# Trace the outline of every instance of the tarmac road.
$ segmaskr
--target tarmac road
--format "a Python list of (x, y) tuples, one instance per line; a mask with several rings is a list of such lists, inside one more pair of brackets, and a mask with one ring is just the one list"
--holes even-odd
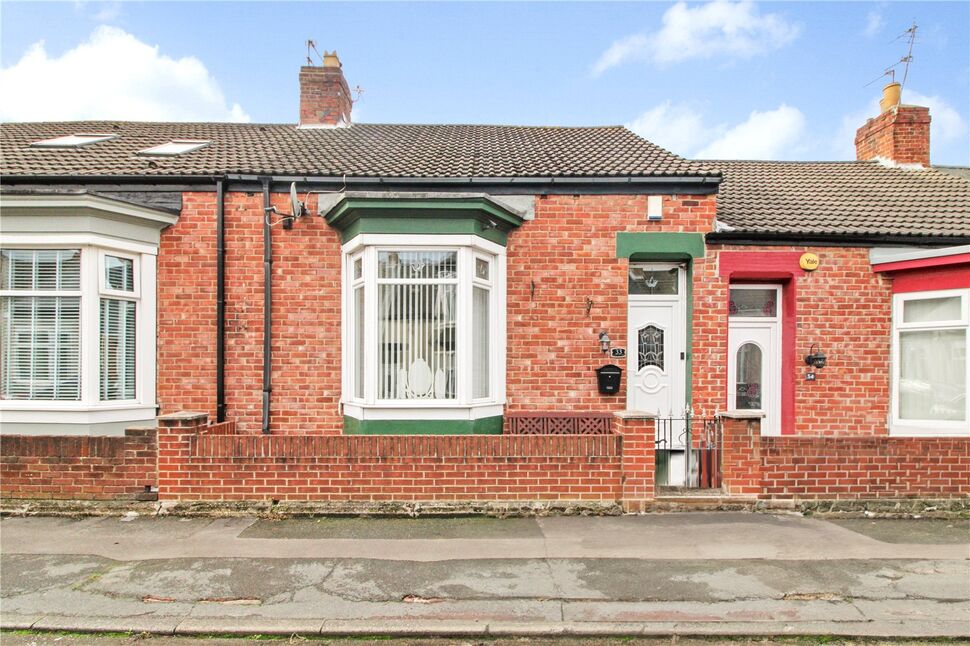
[(5, 518), (0, 521), (2, 627), (10, 629), (151, 632), (166, 635), (198, 634), (470, 636), (829, 635), (891, 637), (970, 637), (970, 520), (849, 520), (834, 522), (793, 515), (694, 513), (618, 517), (352, 519), (300, 519), (273, 521), (238, 518)]

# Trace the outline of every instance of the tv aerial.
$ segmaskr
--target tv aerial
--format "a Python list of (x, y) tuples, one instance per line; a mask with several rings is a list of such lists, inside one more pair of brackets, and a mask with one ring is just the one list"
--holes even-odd
[(270, 212), (282, 215), (279, 222), (282, 223), (282, 227), (287, 230), (292, 229), (294, 222), (298, 219), (307, 214), (305, 203), (299, 200), (299, 198), (296, 187), (296, 182), (292, 182), (290, 186), (290, 194), (291, 212), (288, 214), (284, 213), (280, 213), (276, 206), (271, 206), (264, 209), (267, 218)]
[(867, 87), (887, 76), (890, 76), (890, 82), (895, 82), (896, 67), (903, 65), (903, 77), (900, 86), (905, 87), (910, 64), (913, 60), (913, 48), (917, 38), (918, 24), (914, 21), (911, 26), (891, 42), (895, 42), (905, 38), (908, 43), (908, 47), (907, 54), (902, 57), (895, 63), (886, 68), (882, 74), (865, 85)]

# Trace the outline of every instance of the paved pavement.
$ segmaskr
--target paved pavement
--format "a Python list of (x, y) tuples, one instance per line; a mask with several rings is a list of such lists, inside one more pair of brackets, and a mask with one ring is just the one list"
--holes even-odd
[(390, 635), (822, 635), (901, 637), (970, 637), (970, 520), (860, 520), (832, 522), (799, 516), (744, 513), (690, 513), (598, 518), (302, 519), (275, 521), (235, 518), (5, 518), (0, 523), (2, 577), (0, 623), (5, 628), (86, 631), (148, 631), (161, 634)]

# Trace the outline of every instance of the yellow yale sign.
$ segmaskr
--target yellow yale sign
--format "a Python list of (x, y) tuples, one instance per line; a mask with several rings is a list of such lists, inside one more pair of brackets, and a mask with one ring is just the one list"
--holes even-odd
[(819, 257), (813, 253), (805, 253), (800, 256), (799, 264), (802, 269), (806, 271), (815, 271), (819, 266)]

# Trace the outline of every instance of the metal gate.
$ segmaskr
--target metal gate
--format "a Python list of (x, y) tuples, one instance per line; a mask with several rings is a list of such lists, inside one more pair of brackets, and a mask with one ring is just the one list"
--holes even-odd
[(718, 418), (703, 418), (687, 415), (682, 418), (657, 418), (655, 468), (656, 486), (712, 489), (721, 488), (721, 455), (722, 425)]

